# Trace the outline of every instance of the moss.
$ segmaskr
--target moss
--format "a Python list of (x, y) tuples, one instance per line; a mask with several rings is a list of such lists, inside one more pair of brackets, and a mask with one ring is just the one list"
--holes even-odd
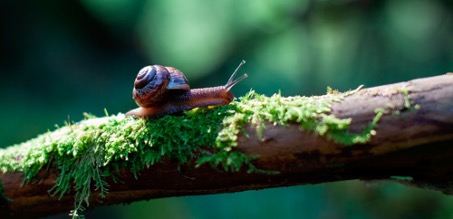
[(79, 217), (85, 206), (89, 205), (88, 199), (92, 190), (99, 190), (102, 198), (108, 191), (107, 177), (119, 182), (116, 178), (120, 166), (128, 169), (134, 173), (137, 178), (141, 170), (161, 161), (164, 157), (179, 162), (182, 166), (192, 160), (197, 160), (197, 166), (208, 164), (215, 168), (221, 168), (225, 171), (238, 171), (245, 168), (249, 173), (254, 172), (273, 174), (278, 173), (271, 170), (262, 170), (254, 166), (253, 161), (260, 155), (246, 155), (234, 149), (237, 144), (238, 133), (247, 134), (243, 128), (245, 124), (251, 124), (257, 127), (258, 135), (262, 134), (267, 122), (285, 126), (296, 123), (300, 124), (300, 128), (308, 132), (312, 132), (341, 144), (348, 145), (367, 142), (371, 137), (383, 112), (377, 112), (375, 118), (362, 133), (349, 133), (350, 119), (339, 119), (330, 114), (332, 103), (341, 101), (344, 97), (358, 90), (325, 96), (303, 97), (299, 96), (283, 97), (278, 94), (269, 97), (251, 92), (229, 105), (210, 109), (195, 109), (178, 116), (168, 116), (150, 121), (126, 117), (122, 114), (115, 115), (98, 118), (86, 114), (87, 119), (74, 124), (70, 124), (39, 136), (26, 142), (0, 150), (0, 172), (17, 171), (23, 172), (25, 182), (31, 182), (39, 171), (52, 165), (60, 171), (54, 187), (50, 191), (52, 195), (64, 196), (74, 189), (75, 193), (75, 206), (72, 212), (73, 217)]
[(399, 92), (403, 95), (404, 99), (404, 109), (415, 110), (421, 109), (419, 104), (414, 104), (412, 101), (410, 93), (407, 87), (400, 87), (399, 89), (398, 87), (398, 92)]
[(403, 94), (404, 100), (404, 107), (406, 108), (410, 108), (412, 105), (410, 98), (411, 98), (408, 90), (406, 87), (402, 87), (397, 90), (402, 94)]

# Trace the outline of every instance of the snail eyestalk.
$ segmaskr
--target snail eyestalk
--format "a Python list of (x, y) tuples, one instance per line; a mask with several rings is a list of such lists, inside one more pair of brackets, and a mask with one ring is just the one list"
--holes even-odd
[(225, 89), (228, 91), (235, 85), (239, 82), (248, 77), (247, 73), (238, 78), (234, 80), (234, 78), (237, 73), (240, 69), (246, 62), (247, 61), (243, 60), (242, 61), (230, 77), (228, 81), (225, 86)]

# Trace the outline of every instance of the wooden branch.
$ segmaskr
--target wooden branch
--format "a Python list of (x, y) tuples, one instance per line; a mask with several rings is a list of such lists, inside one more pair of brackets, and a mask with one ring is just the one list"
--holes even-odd
[[(121, 169), (120, 179), (122, 183), (109, 182), (109, 192), (105, 198), (101, 198), (96, 195), (90, 195), (90, 207), (162, 197), (231, 192), (255, 189), (356, 179), (368, 180), (373, 179), (411, 179), (408, 183), (418, 186), (427, 186), (449, 193), (453, 179), (453, 116), (453, 73), (361, 90), (332, 105), (331, 113), (339, 118), (351, 118), (350, 132), (360, 132), (369, 125), (376, 115), (376, 108), (385, 112), (380, 120), (373, 136), (369, 142), (348, 146), (343, 145), (314, 134), (301, 131), (299, 123), (286, 126), (275, 125), (268, 122), (262, 134), (258, 134), (255, 124), (245, 124), (248, 136), (240, 135), (238, 139), (238, 146), (234, 149), (249, 155), (260, 155), (254, 162), (257, 167), (268, 170), (276, 170), (280, 173), (273, 175), (257, 173), (248, 174), (245, 170), (237, 172), (227, 172), (214, 169), (207, 165), (196, 168), (193, 162), (180, 167), (174, 160), (165, 160), (141, 172), (137, 180), (127, 169)], [(0, 209), (0, 215), (27, 216), (41, 216), (67, 211), (73, 208), (74, 202), (73, 194), (66, 195), (60, 199), (50, 196), (48, 191), (54, 184), (59, 171), (51, 168), (48, 172), (42, 171), (33, 181), (22, 186), (23, 174), (18, 172), (0, 173), (0, 177), (6, 196), (13, 200)]]

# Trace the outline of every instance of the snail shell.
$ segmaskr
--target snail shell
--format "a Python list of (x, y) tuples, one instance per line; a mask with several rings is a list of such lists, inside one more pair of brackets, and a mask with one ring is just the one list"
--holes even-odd
[(151, 66), (147, 66), (141, 69), (138, 74), (134, 82), (133, 97), (135, 101), (139, 106), (146, 107), (154, 105), (165, 97), (165, 93), (169, 90), (191, 90), (187, 79), (181, 71), (172, 67), (166, 67), (158, 65), (153, 65)]

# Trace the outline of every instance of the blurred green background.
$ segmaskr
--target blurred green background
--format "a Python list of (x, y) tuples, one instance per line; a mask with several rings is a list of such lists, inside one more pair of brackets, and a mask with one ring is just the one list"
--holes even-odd
[[(105, 107), (110, 113), (124, 112), (136, 106), (131, 97), (132, 84), (138, 70), (146, 65), (159, 64), (176, 67), (185, 73), (194, 88), (224, 84), (229, 76), (242, 59), (248, 60), (242, 71), (248, 73), (250, 77), (236, 86), (233, 90), (237, 97), (252, 89), (270, 95), (281, 90), (282, 95), (322, 95), (328, 86), (342, 90), (354, 89), (362, 83), (368, 87), (422, 77), (437, 75), (453, 70), (453, 3), (449, 0), (395, 0), (391, 1), (357, 0), (221, 0), (217, 1), (187, 0), (154, 0), (10, 1), (0, 2), (0, 104), (0, 146), (3, 147), (26, 140), (62, 124), (65, 120), (80, 121), (83, 111), (102, 116)], [(434, 191), (406, 187), (389, 182), (373, 183), (350, 181), (329, 184), (300, 186), (227, 194), (161, 199), (116, 206), (102, 207), (86, 212), (89, 218), (105, 217), (112, 218), (303, 218), (453, 218), (453, 198)]]

